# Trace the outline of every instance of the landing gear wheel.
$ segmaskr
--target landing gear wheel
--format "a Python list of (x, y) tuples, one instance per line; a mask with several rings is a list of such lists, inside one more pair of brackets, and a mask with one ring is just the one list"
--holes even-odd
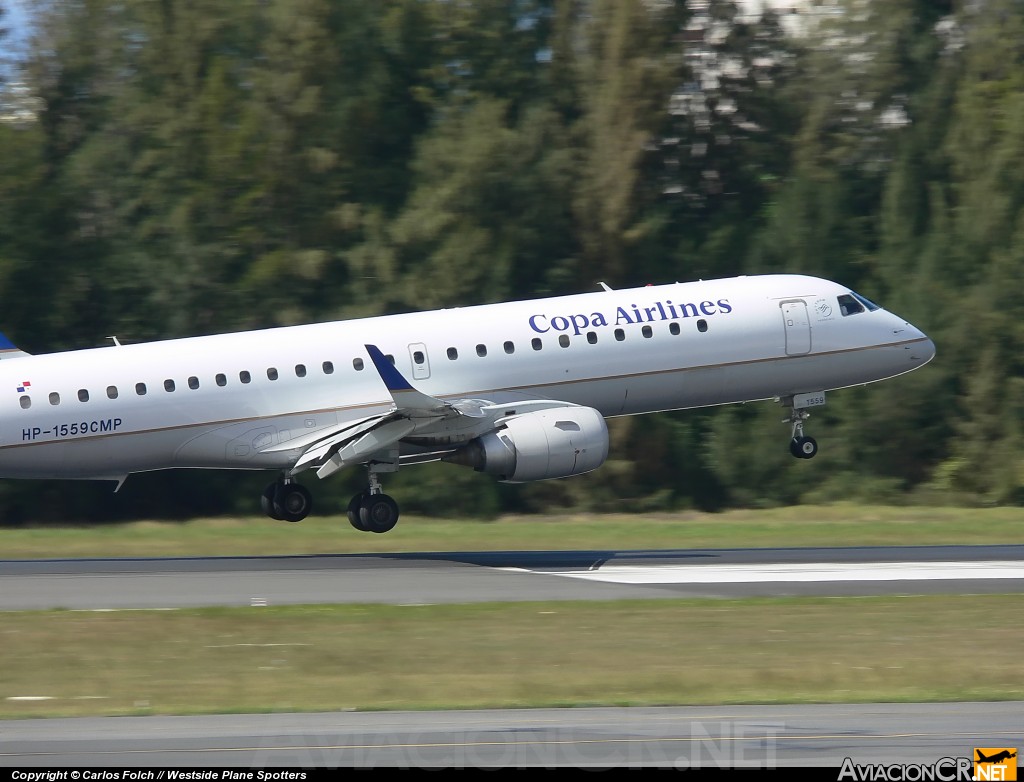
[(365, 497), (370, 496), (365, 493), (360, 493), (353, 496), (348, 506), (347, 513), (348, 519), (351, 526), (360, 531), (367, 532), (371, 530), (365, 527), (360, 519), (360, 509)]
[(268, 485), (263, 492), (261, 496), (261, 507), (264, 513), (271, 518), (277, 520), (283, 520), (283, 518), (274, 507), (274, 500), (279, 484), (275, 482)]
[(798, 458), (809, 459), (814, 457), (818, 450), (818, 446), (813, 437), (799, 436), (792, 439), (790, 445), (790, 450), (793, 456)]
[(399, 518), (399, 509), (397, 504), (389, 495), (379, 493), (365, 495), (359, 509), (359, 519), (362, 525), (366, 530), (376, 533), (382, 533), (387, 532), (394, 528)]
[(273, 506), (278, 518), (290, 522), (297, 522), (303, 520), (310, 512), (312, 508), (312, 500), (310, 492), (304, 487), (296, 483), (278, 484), (273, 500)]

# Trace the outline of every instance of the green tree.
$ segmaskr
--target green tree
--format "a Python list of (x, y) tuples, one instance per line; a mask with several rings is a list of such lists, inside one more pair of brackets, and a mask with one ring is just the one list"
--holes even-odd
[(600, 279), (616, 286), (644, 269), (644, 245), (657, 227), (645, 211), (657, 197), (657, 184), (643, 178), (668, 119), (667, 104), (675, 79), (671, 51), (678, 32), (683, 3), (648, 4), (638, 0), (595, 0), (587, 15), (578, 19), (580, 47), (575, 60), (579, 88), (580, 116), (574, 127), (580, 154), (579, 174), (572, 205), (582, 252), (575, 282), (588, 286)]

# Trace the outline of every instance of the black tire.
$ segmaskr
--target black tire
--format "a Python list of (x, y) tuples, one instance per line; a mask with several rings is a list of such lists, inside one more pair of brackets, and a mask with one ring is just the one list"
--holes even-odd
[(378, 533), (388, 532), (396, 526), (399, 518), (399, 509), (397, 503), (389, 496), (385, 494), (367, 494), (360, 506), (359, 517), (362, 526), (371, 532)]
[(364, 499), (367, 495), (364, 493), (360, 493), (353, 496), (348, 506), (347, 512), (348, 520), (352, 527), (360, 531), (365, 532), (371, 531), (368, 528), (364, 527), (360, 519), (360, 509)]
[(798, 458), (809, 459), (814, 457), (818, 451), (818, 447), (816, 441), (811, 437), (799, 437), (792, 440), (791, 445), (791, 453)]
[(274, 506), (274, 500), (279, 484), (275, 482), (268, 485), (263, 492), (261, 496), (261, 507), (264, 513), (269, 517), (276, 520), (282, 520), (282, 518), (278, 513)]
[(304, 487), (297, 483), (281, 484), (274, 496), (273, 506), (278, 518), (290, 522), (297, 522), (306, 518), (312, 509), (312, 498), (310, 492)]

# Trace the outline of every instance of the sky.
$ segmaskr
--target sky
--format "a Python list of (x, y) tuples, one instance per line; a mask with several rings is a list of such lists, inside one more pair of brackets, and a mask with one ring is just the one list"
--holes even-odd
[(26, 8), (26, 0), (0, 0), (0, 7), (4, 12), (0, 21), (0, 25), (7, 29), (8, 33), (0, 44), (0, 54), (5, 55), (10, 54), (12, 49), (20, 46), (23, 42), (26, 34), (28, 22), (28, 16)]

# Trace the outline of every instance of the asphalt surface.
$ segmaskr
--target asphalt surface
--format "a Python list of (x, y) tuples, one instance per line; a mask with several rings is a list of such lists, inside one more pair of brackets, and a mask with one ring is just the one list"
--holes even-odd
[(846, 757), (856, 764), (935, 764), (944, 758), (973, 758), (973, 747), (1020, 747), (1024, 738), (1024, 702), (983, 703), (738, 706), (341, 713), (63, 719), (0, 722), (0, 765), (16, 768), (271, 768), (499, 768), (568, 766), (590, 768), (779, 768), (811, 766), (834, 769), (826, 778), (836, 779)]
[(0, 560), (0, 610), (65, 608), (79, 610), (342, 603), (432, 604), (467, 602), (813, 595), (970, 594), (1024, 592), (1024, 545), (1002, 546), (954, 546), (697, 550), (445, 552), (264, 557)]
[[(852, 764), (945, 764), (938, 772), (952, 774), (973, 755), (974, 748), (1024, 746), (1024, 702), (989, 703), (814, 705), (567, 709), (94, 718), (0, 721), (0, 766), (12, 768), (135, 768), (194, 769), (457, 768), (562, 767), (607, 768), (824, 767), (838, 774), (847, 758)], [(97, 610), (332, 603), (422, 604), (497, 601), (815, 595), (1019, 593), (1024, 590), (1024, 546), (933, 546), (860, 548), (530, 552), (451, 552), (321, 556), (0, 561), (0, 611), (59, 608)]]

